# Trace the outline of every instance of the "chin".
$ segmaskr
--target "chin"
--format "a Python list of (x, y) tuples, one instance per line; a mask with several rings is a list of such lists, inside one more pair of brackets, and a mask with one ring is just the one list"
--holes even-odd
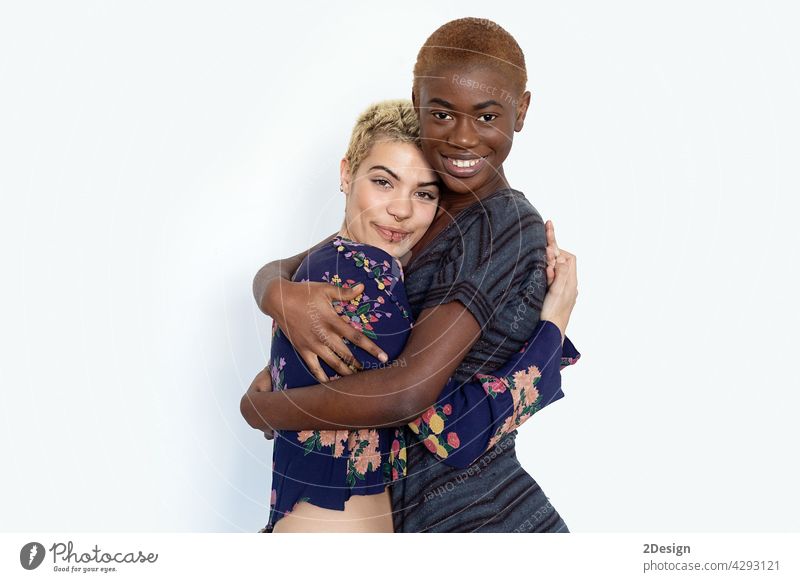
[(477, 188), (472, 186), (469, 182), (470, 178), (464, 179), (460, 179), (450, 175), (443, 170), (441, 176), (443, 182), (445, 186), (451, 193), (464, 195), (473, 193)]

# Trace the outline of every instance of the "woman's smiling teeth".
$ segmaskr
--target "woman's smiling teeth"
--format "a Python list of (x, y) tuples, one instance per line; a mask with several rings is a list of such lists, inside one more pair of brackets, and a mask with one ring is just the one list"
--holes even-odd
[(449, 158), (450, 163), (455, 166), (461, 168), (467, 168), (475, 166), (480, 160), (480, 158), (471, 159), (465, 160)]
[(445, 161), (444, 169), (450, 174), (459, 178), (469, 178), (480, 172), (486, 163), (486, 157), (456, 158), (442, 155)]

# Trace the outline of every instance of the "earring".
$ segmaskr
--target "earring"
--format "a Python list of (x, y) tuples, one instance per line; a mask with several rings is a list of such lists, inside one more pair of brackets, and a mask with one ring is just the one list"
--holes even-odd
[(343, 192), (343, 185), (344, 184), (340, 183), (340, 192)]

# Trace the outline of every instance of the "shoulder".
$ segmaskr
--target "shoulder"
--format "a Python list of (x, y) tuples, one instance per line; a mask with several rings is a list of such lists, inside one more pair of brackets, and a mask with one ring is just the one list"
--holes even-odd
[(370, 277), (376, 280), (382, 289), (381, 282), (388, 286), (393, 286), (396, 282), (405, 280), (402, 265), (398, 259), (383, 249), (367, 244), (361, 243), (338, 237), (332, 241), (331, 245), (336, 251), (339, 257), (352, 263), (356, 269), (365, 271)]
[(469, 214), (466, 218), (471, 221), (481, 221), (500, 225), (512, 222), (518, 217), (533, 217), (541, 221), (541, 215), (524, 194), (520, 191), (513, 189), (504, 189), (490, 195), (470, 208)]
[[(402, 266), (399, 260), (383, 249), (367, 244), (357, 242), (341, 237), (336, 237), (328, 244), (311, 253), (308, 258), (310, 264), (314, 266), (316, 271), (323, 268), (332, 274), (337, 274), (342, 283), (349, 283), (354, 284), (359, 281), (372, 282), (380, 290), (385, 290), (388, 294), (397, 285), (405, 280)], [(356, 280), (347, 282), (347, 278)]]
[(462, 229), (462, 239), (466, 252), (471, 248), (480, 250), (482, 255), (491, 254), (520, 253), (546, 247), (544, 222), (540, 214), (523, 193), (512, 189), (496, 192), (480, 204), (473, 207), (467, 222)]

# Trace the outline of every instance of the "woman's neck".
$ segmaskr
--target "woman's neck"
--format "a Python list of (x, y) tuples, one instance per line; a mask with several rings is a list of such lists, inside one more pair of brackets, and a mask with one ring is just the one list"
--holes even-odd
[(510, 188), (501, 166), (496, 172), (495, 178), (485, 184), (475, 191), (464, 193), (457, 193), (444, 189), (440, 199), (440, 206), (452, 217), (462, 210), (470, 206), (479, 201), (484, 199), (498, 191)]

